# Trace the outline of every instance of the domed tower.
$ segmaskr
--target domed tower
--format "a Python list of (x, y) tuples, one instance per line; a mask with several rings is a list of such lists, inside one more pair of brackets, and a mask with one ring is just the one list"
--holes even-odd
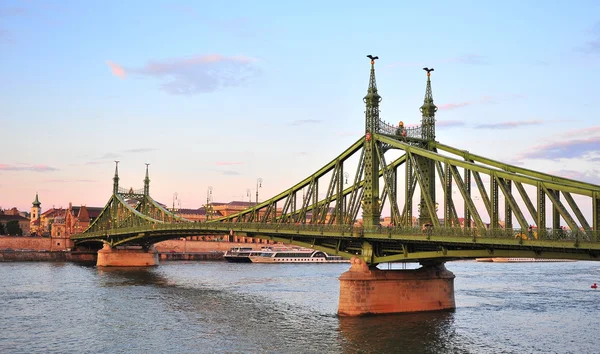
[(36, 193), (35, 199), (32, 204), (31, 210), (31, 214), (30, 221), (32, 222), (40, 218), (41, 212), (41, 204), (39, 201), (38, 197), (38, 193)]

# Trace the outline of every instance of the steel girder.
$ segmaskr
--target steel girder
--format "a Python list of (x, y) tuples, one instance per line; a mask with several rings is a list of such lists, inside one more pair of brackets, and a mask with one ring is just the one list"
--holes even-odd
[[(82, 234), (75, 235), (71, 238), (77, 243), (86, 242), (104, 242), (113, 246), (117, 243), (109, 237), (113, 230), (140, 227), (165, 223), (185, 222), (189, 221), (172, 213), (161, 206), (149, 196), (140, 194), (136, 195), (139, 199), (135, 208), (130, 205), (125, 198), (133, 198), (128, 194), (124, 195), (120, 194), (113, 194), (100, 214), (93, 222)], [(138, 244), (148, 245), (146, 240)]]
[(189, 223), (164, 223), (126, 227), (100, 232), (92, 232), (75, 236), (75, 242), (96, 241), (110, 242), (113, 246), (133, 244), (145, 246), (171, 238), (207, 234), (234, 234), (301, 245), (348, 257), (359, 256), (371, 264), (405, 261), (413, 262), (434, 259), (446, 260), (459, 258), (496, 257), (513, 254), (521, 254), (531, 257), (600, 260), (600, 232), (591, 237), (583, 232), (573, 232), (563, 235), (555, 234), (543, 239), (524, 239), (511, 230), (490, 230), (464, 229), (452, 227), (441, 227), (431, 234), (424, 233), (417, 227), (376, 227), (369, 229), (347, 225), (311, 224), (298, 225), (294, 224), (238, 223), (233, 222), (209, 223)]
[[(207, 234), (231, 233), (303, 245), (348, 257), (358, 255), (371, 264), (390, 261), (420, 261), (430, 258), (451, 259), (465, 257), (525, 253), (530, 255), (579, 259), (596, 259), (598, 255), (598, 216), (600, 212), (600, 187), (569, 180), (548, 178), (542, 174), (512, 172), (509, 165), (481, 164), (479, 157), (461, 153), (458, 158), (452, 158), (384, 135), (372, 134), (380, 167), (378, 178), (382, 178), (382, 203), (390, 204), (393, 226), (389, 228), (352, 226), (360, 209), (364, 183), (364, 163), (358, 163), (351, 186), (343, 189), (344, 162), (360, 150), (360, 161), (364, 161), (364, 138), (360, 139), (347, 150), (317, 172), (291, 188), (249, 210), (205, 223), (190, 223), (174, 215), (149, 198), (141, 200), (136, 209), (131, 207), (120, 194), (112, 196), (101, 214), (84, 234), (74, 236), (75, 243), (105, 241), (114, 246), (132, 244), (147, 245), (171, 238)], [(448, 222), (443, 226), (433, 218), (434, 232), (425, 235), (419, 228), (412, 228), (412, 201), (418, 185), (425, 210), (436, 216), (435, 198), (424, 180), (437, 174), (444, 194), (444, 219)], [(537, 240), (528, 240), (521, 237), (527, 226), (524, 210), (539, 222), (545, 219), (544, 211), (546, 201), (550, 202), (572, 230), (567, 239), (561, 239), (559, 233), (539, 231)], [(522, 232), (507, 229), (487, 228), (471, 195), (471, 177), (480, 191), (485, 212), (499, 213), (497, 202), (501, 194), (505, 199), (505, 214), (515, 218)], [(467, 216), (474, 221), (474, 227), (457, 228), (458, 218), (453, 190), (458, 190), (464, 201)], [(588, 223), (575, 200), (582, 196), (592, 197), (593, 221)], [(391, 149), (400, 149), (406, 153), (388, 164), (384, 154)], [(398, 183), (404, 183), (404, 205), (400, 206), (397, 194), (400, 189)], [(324, 198), (319, 200), (319, 184), (328, 186)], [(537, 206), (524, 186), (535, 189)], [(490, 177), (490, 193), (485, 187), (482, 176)], [(525, 209), (521, 208), (515, 197), (522, 198)], [(398, 174), (397, 169), (404, 164), (405, 174)], [(301, 203), (299, 196), (303, 189), (307, 191)], [(422, 172), (425, 165), (434, 167), (426, 173)], [(584, 232), (578, 232), (578, 221)], [(558, 198), (562, 194), (565, 204)], [(278, 213), (277, 204), (283, 206)]]
[[(390, 147), (403, 150), (410, 156), (412, 163), (416, 165), (417, 157), (436, 162), (441, 184), (446, 190), (444, 196), (445, 205), (444, 220), (452, 220), (457, 215), (453, 209), (455, 202), (448, 191), (454, 182), (465, 203), (465, 216), (469, 216), (468, 220), (474, 219), (476, 229), (488, 228), (483, 222), (479, 211), (476, 207), (472, 197), (470, 180), (472, 176), (475, 181), (485, 211), (490, 220), (489, 229), (500, 229), (500, 221), (499, 198), (504, 197), (504, 206), (505, 228), (512, 229), (514, 218), (519, 226), (515, 229), (525, 232), (529, 227), (525, 211), (538, 227), (540, 235), (546, 233), (545, 216), (545, 206), (547, 201), (552, 202), (554, 232), (560, 229), (560, 219), (564, 220), (570, 230), (582, 230), (591, 235), (591, 231), (598, 231), (598, 201), (597, 196), (600, 191), (600, 186), (584, 182), (576, 181), (502, 163), (434, 142), (431, 144), (436, 149), (458, 155), (456, 158), (413, 146), (385, 135), (379, 135), (375, 138)], [(425, 173), (417, 165), (415, 169), (421, 190), (422, 198), (427, 206), (426, 210), (432, 211), (431, 205), (436, 197), (423, 191)], [(592, 222), (587, 221), (573, 195), (592, 198)], [(535, 195), (538, 205), (536, 210), (531, 197), (523, 185), (528, 185), (537, 191)], [(488, 192), (482, 178), (482, 174), (489, 178), (490, 187)], [(463, 181), (457, 168), (465, 168), (465, 177)], [(517, 202), (517, 195), (523, 202), (525, 209)], [(447, 172), (443, 172), (441, 164), (447, 166)], [(516, 195), (513, 191), (512, 185), (516, 186)], [(561, 200), (561, 196), (566, 202), (566, 206)]]

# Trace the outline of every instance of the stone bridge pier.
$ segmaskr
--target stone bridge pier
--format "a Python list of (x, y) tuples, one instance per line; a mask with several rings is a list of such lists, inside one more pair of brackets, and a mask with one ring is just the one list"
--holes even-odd
[(98, 251), (97, 264), (98, 267), (139, 267), (158, 266), (159, 262), (158, 252), (157, 252), (152, 245), (149, 249), (128, 247), (118, 248), (120, 247), (114, 248), (108, 244), (104, 244), (103, 248)]
[(340, 293), (338, 311), (339, 316), (356, 316), (372, 314), (381, 314), (431, 311), (455, 309), (454, 284), (455, 275), (446, 269), (443, 263), (425, 263), (421, 268), (412, 270), (381, 270), (374, 267), (369, 267), (361, 258), (353, 257), (351, 261), (351, 268), (340, 276)]

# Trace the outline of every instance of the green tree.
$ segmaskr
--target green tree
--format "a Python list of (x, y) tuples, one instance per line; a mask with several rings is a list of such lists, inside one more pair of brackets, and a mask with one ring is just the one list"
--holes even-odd
[(9, 235), (14, 236), (18, 235), (19, 236), (23, 236), (23, 232), (19, 225), (18, 220), (11, 220), (6, 223), (6, 233)]
[(5, 229), (4, 224), (0, 223), (0, 235), (4, 235), (5, 233)]

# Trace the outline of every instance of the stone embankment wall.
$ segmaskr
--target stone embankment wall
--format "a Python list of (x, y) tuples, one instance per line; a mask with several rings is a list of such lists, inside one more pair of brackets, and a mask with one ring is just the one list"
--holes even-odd
[[(95, 261), (96, 253), (86, 253), (70, 252), (66, 251), (61, 247), (57, 249), (55, 239), (40, 237), (16, 237), (0, 236), (0, 262), (13, 261)], [(169, 240), (158, 243), (155, 246), (161, 260), (223, 260), (223, 253), (233, 247), (251, 247), (257, 250), (267, 245), (261, 244), (230, 242), (192, 241), (176, 239), (178, 240)]]
[(162, 261), (217, 261), (224, 260), (224, 252), (216, 251), (211, 252), (191, 253), (159, 253), (159, 259)]
[(0, 236), (0, 250), (12, 249), (13, 250), (35, 250), (37, 251), (46, 250), (48, 251), (52, 249), (53, 244), (51, 238), (45, 237), (20, 237)]
[(64, 251), (73, 247), (73, 241), (67, 238), (62, 237), (22, 237), (0, 236), (0, 250), (6, 249), (23, 250), (36, 250), (40, 251), (44, 250), (53, 251)]
[(53, 251), (22, 250), (18, 251), (12, 250), (0, 250), (0, 262), (39, 262), (37, 261), (46, 262), (72, 262), (95, 263), (97, 256), (95, 252), (81, 252)]

